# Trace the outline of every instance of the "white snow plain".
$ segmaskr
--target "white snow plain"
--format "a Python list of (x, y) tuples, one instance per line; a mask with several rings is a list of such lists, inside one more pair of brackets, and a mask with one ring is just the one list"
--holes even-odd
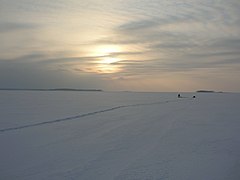
[(98, 180), (158, 180), (162, 179), (179, 180), (240, 180), (240, 93), (196, 93), (196, 98), (192, 99), (193, 93), (187, 93), (181, 94), (186, 98), (177, 98), (177, 93), (144, 93), (122, 92), (44, 92), (22, 91), (0, 91), (0, 179), (7, 180)]

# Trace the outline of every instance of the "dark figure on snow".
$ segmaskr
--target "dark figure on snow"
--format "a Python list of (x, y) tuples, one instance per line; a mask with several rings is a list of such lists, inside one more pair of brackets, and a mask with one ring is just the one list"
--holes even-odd
[(181, 96), (182, 95), (178, 94), (178, 98), (181, 98)]
[(195, 94), (193, 97), (194, 98), (196, 98)]

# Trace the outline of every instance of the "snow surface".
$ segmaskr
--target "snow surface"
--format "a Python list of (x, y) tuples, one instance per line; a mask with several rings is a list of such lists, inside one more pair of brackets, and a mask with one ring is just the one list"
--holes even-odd
[(186, 93), (182, 94), (185, 98), (177, 98), (177, 93), (143, 93), (121, 92), (60, 92), (0, 91), (0, 179), (7, 180), (60, 180), (64, 179), (87, 180), (129, 180), (136, 179), (149, 180), (153, 179), (190, 180), (240, 180), (240, 94), (228, 93), (196, 93), (196, 99), (191, 98), (194, 93)]

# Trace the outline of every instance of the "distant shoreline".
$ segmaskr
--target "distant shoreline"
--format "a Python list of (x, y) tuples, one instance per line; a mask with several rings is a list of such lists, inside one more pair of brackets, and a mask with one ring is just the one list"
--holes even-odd
[(200, 93), (224, 93), (221, 91), (217, 92), (212, 90), (199, 90), (195, 92)]
[(98, 89), (79, 89), (63, 88), (56, 88), (50, 89), (52, 88), (48, 89), (29, 89), (13, 88), (0, 88), (0, 91), (86, 91), (97, 92), (101, 92), (104, 90)]

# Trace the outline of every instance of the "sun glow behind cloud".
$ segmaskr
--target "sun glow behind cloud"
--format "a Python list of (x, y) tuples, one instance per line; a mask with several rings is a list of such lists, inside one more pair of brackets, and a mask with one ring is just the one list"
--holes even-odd
[(120, 46), (116, 45), (99, 45), (101, 46), (97, 46), (96, 49), (95, 47), (92, 53), (94, 55), (99, 56), (103, 56), (110, 55), (110, 54), (122, 52), (122, 50)]
[(121, 61), (121, 59), (117, 54), (122, 52), (123, 50), (124, 49), (117, 45), (100, 45), (93, 48), (91, 46), (89, 49), (90, 52), (88, 56), (92, 58), (91, 63), (87, 63), (83, 68), (85, 72), (91, 73), (102, 74), (112, 74), (117, 73), (121, 71), (122, 66), (118, 64), (117, 63)]

